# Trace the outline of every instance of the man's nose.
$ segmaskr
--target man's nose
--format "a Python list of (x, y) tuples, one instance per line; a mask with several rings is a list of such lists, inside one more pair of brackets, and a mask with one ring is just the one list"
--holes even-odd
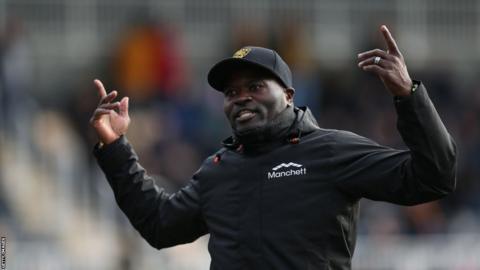
[(238, 104), (242, 104), (248, 102), (252, 100), (252, 97), (248, 90), (243, 89), (242, 91), (241, 89), (235, 99), (234, 103)]

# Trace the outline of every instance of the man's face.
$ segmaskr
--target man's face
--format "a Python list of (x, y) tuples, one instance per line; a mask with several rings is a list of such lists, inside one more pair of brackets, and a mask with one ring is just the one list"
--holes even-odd
[(224, 89), (224, 111), (234, 131), (238, 134), (243, 134), (256, 131), (266, 127), (268, 123), (287, 107), (287, 104), (291, 104), (293, 99), (293, 89), (286, 89), (271, 75), (262, 70), (244, 68), (236, 71), (227, 79)]

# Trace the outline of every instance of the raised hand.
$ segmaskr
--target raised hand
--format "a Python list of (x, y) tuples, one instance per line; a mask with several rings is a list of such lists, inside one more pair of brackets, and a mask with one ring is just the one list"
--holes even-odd
[(121, 135), (126, 133), (130, 122), (130, 118), (128, 112), (128, 97), (122, 98), (120, 102), (112, 102), (117, 96), (117, 91), (111, 91), (108, 95), (101, 81), (97, 79), (93, 81), (99, 91), (100, 101), (91, 118), (90, 123), (95, 130), (100, 141), (105, 144), (108, 144), (118, 139)]
[(409, 75), (403, 56), (390, 32), (386, 26), (382, 25), (380, 29), (385, 40), (388, 50), (386, 51), (379, 49), (375, 49), (358, 54), (358, 66), (365, 71), (371, 72), (379, 76), (387, 89), (395, 96), (405, 96), (411, 94), (412, 81)]

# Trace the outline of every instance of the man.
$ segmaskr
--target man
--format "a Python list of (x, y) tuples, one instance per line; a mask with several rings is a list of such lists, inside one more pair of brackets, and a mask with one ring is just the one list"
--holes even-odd
[(359, 54), (359, 68), (377, 74), (393, 96), (398, 116), (398, 129), (410, 150), (396, 150), (383, 146), (350, 132), (319, 128), (308, 108), (296, 108), (293, 103), (294, 92), (290, 70), (284, 61), (272, 50), (256, 47), (246, 47), (236, 52), (234, 56), (219, 62), (209, 72), (208, 79), (211, 86), (225, 94), (224, 109), (234, 135), (225, 141), (223, 148), (206, 160), (187, 185), (175, 194), (166, 194), (164, 190), (156, 186), (137, 161), (137, 157), (124, 135), (128, 127), (128, 97), (114, 103), (117, 92), (107, 93), (99, 80), (95, 81), (101, 96), (100, 103), (91, 120), (101, 142), (95, 149), (95, 154), (114, 192), (117, 203), (133, 225), (152, 246), (159, 249), (193, 241), (204, 234), (210, 233), (209, 248), (212, 269), (350, 269), (355, 244), (359, 202), (362, 197), (405, 205), (413, 205), (438, 199), (453, 191), (455, 186), (456, 156), (455, 144), (442, 123), (421, 82), (411, 80), (402, 56), (388, 29), (382, 25), (381, 30), (388, 47), (388, 52), (377, 49)]

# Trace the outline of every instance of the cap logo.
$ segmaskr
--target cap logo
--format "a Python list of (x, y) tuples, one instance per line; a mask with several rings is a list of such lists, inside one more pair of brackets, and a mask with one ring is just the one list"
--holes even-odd
[(243, 48), (241, 49), (240, 49), (234, 53), (233, 58), (244, 58), (251, 50), (251, 48)]

